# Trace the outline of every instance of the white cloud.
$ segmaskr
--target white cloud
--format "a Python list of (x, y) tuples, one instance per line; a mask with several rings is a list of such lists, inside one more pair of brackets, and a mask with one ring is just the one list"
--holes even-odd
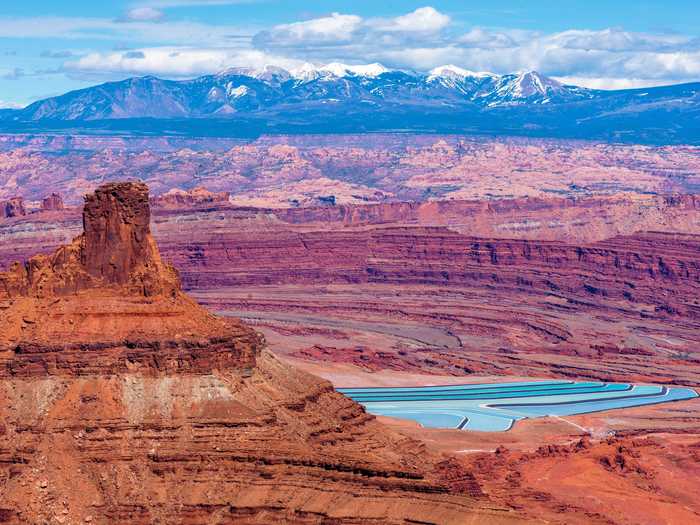
[(457, 39), (458, 43), (466, 47), (510, 48), (515, 47), (517, 44), (514, 38), (506, 33), (489, 31), (477, 27), (471, 30)]
[[(438, 34), (450, 24), (451, 18), (431, 7), (422, 7), (412, 12), (393, 18), (363, 18), (358, 15), (334, 13), (329, 16), (288, 24), (278, 25), (255, 36), (253, 43), (263, 48), (288, 48), (297, 47), (301, 49), (317, 46), (321, 52), (323, 47), (330, 48), (348, 45), (361, 45), (376, 49), (388, 46), (399, 46), (416, 38), (432, 37)], [(361, 57), (354, 57), (351, 61), (357, 61)]]
[(50, 17), (17, 18), (0, 18), (0, 38), (50, 38), (64, 40), (126, 41), (136, 45), (140, 43), (164, 43), (173, 45), (200, 44), (204, 46), (229, 44), (234, 37), (244, 36), (249, 39), (252, 35), (251, 31), (241, 27), (226, 25), (215, 25), (186, 21), (170, 21), (116, 20), (101, 18), (63, 17)]
[(129, 52), (91, 53), (76, 61), (66, 63), (65, 68), (70, 72), (83, 74), (90, 73), (97, 76), (124, 75), (156, 75), (174, 78), (186, 78), (219, 72), (232, 67), (257, 67), (261, 65), (273, 65), (289, 69), (301, 66), (303, 61), (271, 55), (261, 51), (251, 49), (219, 48), (156, 47), (133, 50)]
[(360, 27), (363, 21), (361, 17), (353, 15), (344, 15), (334, 12), (331, 16), (277, 26), (270, 32), (265, 32), (262, 38), (269, 38), (277, 42), (283, 41), (287, 45), (292, 45), (296, 43), (311, 44), (335, 44), (349, 40)]
[[(78, 58), (63, 56), (68, 61), (64, 66), (73, 75), (106, 73), (111, 75), (154, 74), (168, 77), (182, 77), (215, 72), (232, 66), (257, 67), (265, 64), (292, 67), (306, 61), (317, 63), (340, 62), (351, 64), (380, 62), (387, 66), (427, 71), (443, 64), (455, 64), (466, 69), (507, 73), (534, 69), (548, 75), (589, 86), (613, 88), (700, 80), (700, 37), (632, 32), (617, 27), (600, 30), (574, 29), (554, 33), (486, 27), (458, 28), (448, 15), (428, 6), (390, 18), (366, 18), (350, 13), (333, 13), (327, 16), (279, 25), (261, 31), (230, 25), (217, 25), (162, 17), (164, 9), (177, 6), (240, 3), (247, 0), (145, 0), (134, 3), (124, 19), (66, 17), (0, 18), (0, 38), (44, 38), (64, 42), (70, 40), (99, 41), (100, 45), (88, 44), (94, 49), (120, 43), (129, 48), (127, 52), (91, 52), (81, 57), (74, 44), (66, 45)], [(45, 58), (61, 58), (62, 48), (52, 43), (52, 50)]]
[[(619, 28), (599, 30), (573, 29), (552, 34), (535, 31), (475, 27), (462, 34), (454, 34), (448, 17), (431, 8), (427, 7), (392, 19), (353, 19), (352, 30), (326, 34), (325, 41), (298, 31), (293, 38), (279, 26), (256, 36), (253, 40), (255, 46), (280, 55), (299, 56), (314, 61), (372, 62), (377, 61), (389, 66), (425, 70), (448, 63), (454, 63), (467, 69), (492, 71), (501, 74), (535, 69), (547, 75), (578, 80), (584, 85), (615, 88), (647, 81), (653, 84), (700, 80), (700, 39), (682, 35), (653, 34), (625, 31)], [(308, 27), (322, 20), (302, 22)]]
[(641, 78), (621, 78), (599, 77), (595, 78), (581, 77), (553, 77), (561, 83), (594, 89), (606, 89), (610, 90), (644, 88), (649, 87), (660, 86), (669, 84), (669, 82), (657, 79)]
[(629, 32), (616, 28), (610, 28), (598, 31), (588, 30), (569, 30), (552, 35), (552, 40), (556, 41), (558, 45), (569, 49), (598, 50), (620, 52), (629, 51), (633, 52), (646, 51), (662, 51), (672, 49), (677, 49), (692, 42), (691, 38), (680, 35), (657, 35)]
[(630, 57), (624, 62), (622, 72), (630, 74), (637, 72), (645, 72), (652, 78), (695, 78), (700, 79), (700, 51), (691, 52), (681, 51), (676, 52), (656, 53), (636, 53)]
[(384, 21), (377, 21), (369, 20), (368, 24), (375, 27), (378, 31), (398, 31), (420, 33), (433, 33), (438, 32), (447, 27), (451, 21), (450, 17), (438, 11), (432, 7), (421, 7), (410, 13), (403, 15)]
[(139, 7), (133, 8), (128, 10), (126, 14), (126, 19), (133, 21), (153, 21), (162, 19), (164, 17), (164, 13), (160, 10), (149, 6)]

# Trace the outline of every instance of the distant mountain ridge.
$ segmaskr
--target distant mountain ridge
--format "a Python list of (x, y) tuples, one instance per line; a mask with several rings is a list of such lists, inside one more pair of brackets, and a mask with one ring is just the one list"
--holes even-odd
[(475, 73), (453, 66), (442, 66), (424, 74), (387, 69), (379, 64), (360, 66), (333, 63), (320, 67), (307, 66), (291, 71), (269, 66), (260, 69), (232, 68), (221, 73), (183, 81), (165, 80), (150, 76), (126, 79), (80, 90), (36, 102), (14, 114), (22, 120), (56, 119), (61, 120), (90, 120), (120, 118), (163, 118), (219, 116), (268, 109), (277, 105), (324, 101), (328, 102), (349, 101), (374, 104), (388, 103), (459, 104), (470, 102), (491, 107), (502, 105), (532, 103), (539, 104), (572, 101), (596, 97), (596, 91), (561, 84), (536, 72), (500, 76), (488, 73)]
[(406, 131), (466, 133), (517, 134), (657, 142), (700, 142), (700, 83), (642, 89), (607, 91), (566, 85), (533, 71), (506, 75), (469, 71), (453, 65), (442, 66), (425, 73), (388, 69), (380, 64), (354, 65), (332, 63), (318, 67), (307, 65), (291, 71), (271, 66), (260, 68), (233, 68), (218, 74), (178, 81), (147, 76), (106, 83), (38, 101), (20, 110), (8, 110), (0, 114), (0, 130), (41, 129), (45, 127), (95, 127), (98, 121), (101, 127), (138, 131), (145, 126), (154, 131), (175, 125), (179, 133), (195, 133), (203, 127), (202, 122), (182, 122), (191, 119), (217, 120), (211, 132), (218, 134), (237, 134), (316, 132)]

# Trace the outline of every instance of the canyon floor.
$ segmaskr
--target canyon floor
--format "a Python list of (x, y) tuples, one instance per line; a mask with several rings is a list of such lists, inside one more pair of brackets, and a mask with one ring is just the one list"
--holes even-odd
[[(288, 285), (193, 291), (195, 298), (222, 314), (241, 316), (265, 335), (271, 349), (288, 362), (331, 381), (336, 387), (430, 385), (495, 382), (559, 378), (686, 384), (697, 388), (699, 365), (672, 358), (672, 344), (698, 345), (698, 328), (667, 333), (663, 323), (629, 322), (575, 309), (562, 315), (546, 313), (548, 304), (516, 297), (508, 301), (485, 291), (419, 286), (351, 285), (297, 286)], [(575, 509), (593, 522), (599, 519), (606, 523), (694, 523), (700, 521), (700, 506), (694, 494), (700, 487), (700, 402), (689, 401), (566, 417), (549, 417), (520, 421), (509, 432), (493, 433), (424, 428), (411, 421), (382, 417), (378, 420), (406, 436), (421, 440), (433, 451), (455, 455), (474, 472), (489, 494), (526, 509), (534, 516), (556, 520)], [(565, 326), (574, 340), (587, 341), (589, 346), (611, 344), (625, 340), (648, 349), (660, 343), (658, 355), (584, 352), (563, 355), (536, 325), (545, 322)], [(529, 330), (522, 329), (521, 319), (530, 318)], [(516, 504), (519, 492), (530, 495)]]

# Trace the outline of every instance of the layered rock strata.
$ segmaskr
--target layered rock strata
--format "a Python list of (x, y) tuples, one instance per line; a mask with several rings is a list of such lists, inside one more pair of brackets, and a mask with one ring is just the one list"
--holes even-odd
[[(309, 360), (336, 361), (376, 369), (388, 368), (456, 374), (483, 373), (588, 377), (593, 379), (698, 385), (697, 363), (699, 242), (696, 235), (671, 232), (697, 232), (700, 210), (696, 197), (667, 195), (644, 198), (565, 199), (477, 202), (457, 201), (288, 210), (245, 209), (208, 203), (193, 207), (156, 207), (153, 212), (153, 230), (166, 259), (179, 269), (186, 287), (211, 309), (244, 317), (265, 331), (275, 351)], [(43, 247), (60, 245), (79, 232), (80, 218), (72, 209), (3, 221), (0, 234), (7, 242), (0, 246), (0, 261), (23, 257)], [(666, 232), (634, 233), (639, 229), (656, 227)], [(323, 334), (341, 331), (343, 340)]]
[(456, 523), (473, 522), (516, 523), (523, 518), (487, 500), (472, 475), (454, 462), (444, 462), (419, 443), (387, 430), (357, 404), (335, 392), (330, 384), (283, 364), (265, 350), (263, 338), (238, 321), (217, 319), (181, 292), (177, 272), (162, 261), (150, 232), (147, 188), (140, 183), (105, 185), (85, 200), (84, 233), (49, 256), (38, 256), (0, 276), (0, 523), (311, 523)]
[(395, 227), (322, 232), (303, 232), (279, 231), (243, 233), (235, 236), (222, 233), (176, 248), (165, 243), (172, 260), (181, 270), (188, 286), (203, 288), (215, 286), (317, 283), (376, 283), (402, 285), (425, 285), (480, 286), (511, 293), (547, 293), (578, 297), (587, 300), (605, 298), (634, 303), (655, 305), (659, 314), (681, 314), (693, 318), (700, 318), (700, 310), (696, 302), (700, 288), (700, 237), (696, 235), (649, 233), (618, 237), (602, 242), (589, 244), (469, 237), (444, 228)]
[[(473, 237), (508, 239), (524, 239), (588, 244), (621, 235), (629, 235), (650, 230), (663, 232), (692, 233), (700, 229), (700, 202), (695, 195), (620, 195), (604, 198), (565, 199), (559, 198), (539, 199), (535, 198), (485, 201), (461, 201), (405, 202), (282, 209), (239, 207), (227, 203), (225, 195), (202, 191), (179, 192), (152, 198), (154, 235), (168, 259), (193, 245), (211, 246), (223, 240), (260, 232), (261, 238), (271, 233), (347, 231), (352, 228), (399, 226), (442, 226), (459, 233)], [(8, 241), (0, 245), (0, 268), (38, 252), (49, 253), (79, 233), (82, 225), (79, 209), (69, 208), (64, 210), (46, 210), (23, 217), (0, 219), (0, 238)]]

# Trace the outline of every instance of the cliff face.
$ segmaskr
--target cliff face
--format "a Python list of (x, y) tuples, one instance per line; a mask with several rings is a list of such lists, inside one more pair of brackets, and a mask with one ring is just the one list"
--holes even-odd
[[(241, 325), (230, 326), (207, 313), (181, 292), (177, 271), (163, 263), (150, 231), (150, 215), (147, 186), (135, 183), (105, 185), (87, 198), (83, 215), (84, 233), (52, 254), (32, 257), (25, 264), (15, 263), (7, 273), (0, 273), (0, 365), (0, 377), (25, 376), (80, 376), (95, 373), (121, 374), (133, 367), (159, 371), (180, 369), (206, 371), (221, 365), (251, 368), (254, 364), (255, 334)], [(229, 344), (232, 349), (222, 351)]]
[[(306, 231), (327, 231), (372, 225), (429, 226), (444, 226), (465, 235), (491, 238), (549, 240), (589, 243), (606, 239), (619, 235), (628, 235), (645, 231), (697, 232), (700, 224), (700, 199), (695, 195), (668, 194), (664, 195), (644, 195), (619, 194), (605, 197), (571, 198), (552, 197), (493, 200), (438, 200), (426, 202), (386, 202), (375, 204), (340, 204), (314, 207), (276, 208), (235, 207), (224, 202), (190, 200), (189, 204), (182, 203), (176, 211), (172, 202), (164, 196), (154, 199), (156, 221), (168, 228), (167, 220), (177, 221), (178, 231), (157, 230), (159, 239), (167, 240), (188, 234), (183, 221), (208, 231), (212, 226), (222, 231), (221, 221), (225, 216), (227, 229), (249, 231), (253, 228), (267, 230), (273, 225), (277, 230), (285, 228)], [(277, 219), (274, 225), (268, 224), (271, 218)]]
[(86, 197), (83, 214), (84, 242), (82, 261), (90, 275), (114, 284), (124, 284), (138, 265), (151, 263), (154, 258), (153, 247), (150, 241), (150, 212), (147, 187), (142, 184), (129, 184), (127, 185), (110, 185), (101, 187), (93, 194)]
[[(642, 198), (516, 200), (483, 202), (458, 201), (286, 210), (255, 209), (205, 204), (194, 208), (154, 207), (152, 229), (166, 260), (179, 269), (186, 289), (193, 290), (211, 308), (269, 324), (276, 314), (276, 329), (261, 325), (277, 352), (366, 365), (459, 373), (470, 371), (538, 376), (553, 374), (591, 377), (602, 380), (651, 381), (697, 385), (700, 379), (694, 367), (700, 318), (697, 301), (700, 245), (697, 235), (670, 232), (697, 232), (700, 204), (695, 196), (666, 196)], [(381, 325), (395, 321), (397, 310), (419, 330), (450, 331), (431, 352), (399, 352), (404, 339), (377, 341), (372, 332), (358, 341), (352, 331), (345, 342), (309, 335), (309, 315), (326, 324), (335, 314), (337, 326), (348, 327), (347, 318)], [(0, 246), (0, 261), (25, 256), (41, 246), (54, 246), (79, 230), (79, 216), (70, 210), (57, 214), (38, 214), (0, 224), (0, 235), (10, 241)], [(291, 322), (305, 336), (303, 341), (288, 335)], [(350, 295), (330, 293), (337, 286), (353, 287)], [(638, 233), (639, 228), (661, 230), (654, 233)], [(355, 347), (367, 347), (364, 352), (349, 351)], [(406, 331), (399, 323), (396, 334)], [(393, 299), (387, 305), (386, 290)]]
[[(528, 198), (493, 200), (438, 200), (426, 202), (393, 202), (359, 205), (340, 205), (328, 207), (288, 208), (271, 210), (283, 221), (293, 224), (320, 222), (327, 224), (359, 225), (366, 224), (401, 223), (431, 225), (461, 225), (470, 229), (481, 228), (478, 235), (488, 235), (500, 230), (510, 236), (527, 235), (528, 231), (536, 231), (536, 238), (554, 240), (558, 232), (567, 229), (575, 231), (576, 223), (586, 223), (589, 239), (609, 237), (614, 228), (624, 229), (631, 223), (652, 219), (657, 223), (673, 218), (687, 216), (696, 217), (700, 212), (700, 199), (695, 195), (648, 195), (642, 196), (618, 194), (614, 196), (581, 198)], [(624, 215), (628, 215), (628, 221), (619, 221)], [(584, 231), (575, 235), (580, 238)]]
[(57, 193), (51, 193), (50, 195), (42, 199), (41, 206), (41, 211), (59, 211), (64, 209), (64, 205), (62, 196)]
[[(183, 243), (165, 242), (170, 260), (181, 270), (185, 285), (213, 310), (239, 315), (258, 323), (278, 352), (316, 362), (349, 363), (369, 369), (391, 369), (454, 374), (507, 374), (528, 377), (584, 377), (599, 380), (699, 384), (697, 344), (700, 327), (700, 236), (666, 233), (640, 233), (592, 243), (483, 238), (464, 235), (443, 227), (352, 227), (326, 231), (295, 231), (277, 226), (265, 231), (242, 232), (234, 237), (222, 228)], [(315, 335), (307, 330), (313, 320), (318, 331)]]
[[(151, 199), (154, 236), (159, 243), (166, 259), (181, 257), (192, 249), (217, 249), (220, 242), (229, 239), (250, 238), (254, 232), (264, 241), (270, 235), (287, 235), (291, 232), (348, 231), (354, 228), (397, 226), (442, 226), (467, 236), (494, 239), (528, 239), (540, 241), (565, 241), (570, 244), (586, 245), (621, 235), (627, 236), (646, 231), (694, 233), (700, 226), (700, 200), (694, 195), (648, 195), (642, 196), (620, 195), (602, 198), (568, 199), (561, 198), (476, 201), (389, 202), (375, 205), (342, 205), (307, 208), (280, 209), (239, 207), (228, 204), (228, 196), (199, 190), (190, 192), (174, 192)], [(25, 217), (0, 220), (0, 237), (9, 241), (0, 245), (0, 269), (19, 259), (26, 259), (38, 252), (45, 253), (61, 245), (80, 232), (81, 222), (78, 210), (71, 208), (61, 211), (33, 213)]]
[(84, 239), (82, 244), (81, 261), (88, 275), (97, 280), (108, 283), (120, 285), (128, 284), (139, 289), (147, 296), (165, 293), (172, 294), (178, 289), (177, 278), (172, 268), (164, 266), (150, 232), (150, 210), (147, 187), (139, 182), (126, 185), (105, 185), (86, 198), (83, 215)]
[(221, 233), (176, 248), (168, 243), (170, 258), (181, 270), (187, 286), (206, 288), (215, 286), (313, 283), (368, 283), (404, 285), (449, 285), (457, 287), (485, 287), (505, 293), (551, 293), (593, 300), (603, 297), (633, 303), (657, 305), (660, 311), (682, 313), (694, 318), (700, 317), (700, 311), (694, 301), (700, 291), (700, 237), (694, 235), (650, 233), (616, 237), (607, 241), (591, 244), (469, 237), (444, 228), (406, 227), (388, 227), (321, 232), (270, 231), (236, 235)]
[(457, 464), (445, 463), (418, 443), (387, 430), (355, 403), (335, 392), (330, 384), (283, 364), (265, 350), (262, 337), (238, 321), (224, 321), (206, 312), (181, 292), (175, 271), (162, 262), (150, 234), (147, 189), (138, 183), (103, 186), (85, 201), (84, 234), (49, 256), (38, 256), (0, 276), (0, 523), (405, 523), (463, 523), (464, 516), (491, 523), (515, 523), (517, 516), (485, 499), (473, 477)]
[(164, 294), (174, 295), (179, 287), (177, 275), (174, 269), (163, 264), (150, 232), (150, 212), (147, 187), (139, 183), (105, 185), (87, 197), (83, 214), (84, 233), (67, 246), (63, 246), (50, 256), (34, 256), (24, 264), (16, 263), (4, 276), (0, 274), (0, 293), (9, 297), (22, 296), (50, 297), (71, 294), (96, 287), (127, 286), (130, 292), (150, 296)]

